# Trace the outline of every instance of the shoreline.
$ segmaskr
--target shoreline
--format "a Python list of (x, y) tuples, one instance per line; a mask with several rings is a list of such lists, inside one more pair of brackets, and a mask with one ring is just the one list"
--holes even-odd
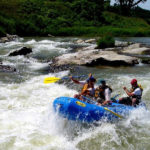
[[(98, 37), (109, 34), (110, 35), (116, 37), (150, 37), (150, 27), (127, 27), (129, 28), (123, 27), (105, 26), (97, 27), (91, 26), (87, 27), (85, 26), (77, 27), (79, 26), (74, 26), (72, 27), (66, 27), (54, 29), (49, 31), (50, 32), (43, 33), (39, 33), (31, 34), (27, 32), (24, 33), (26, 34), (19, 34), (17, 31), (13, 33), (9, 33), (12, 34), (17, 34), (18, 36), (25, 37), (52, 37), (50, 38), (57, 37), (81, 37), (85, 38), (92, 37)], [(5, 36), (8, 33), (6, 33), (2, 36), (1, 34), (0, 38)]]

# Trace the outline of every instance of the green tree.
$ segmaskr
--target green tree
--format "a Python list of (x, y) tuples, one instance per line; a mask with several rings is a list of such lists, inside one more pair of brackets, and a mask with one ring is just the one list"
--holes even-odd
[(115, 0), (117, 5), (121, 6), (120, 7), (120, 10), (123, 15), (129, 15), (131, 9), (136, 6), (140, 3), (143, 3), (147, 1), (148, 0)]
[(77, 18), (83, 18), (87, 20), (94, 20), (101, 21), (102, 17), (101, 16), (104, 9), (104, 0), (75, 0), (72, 4), (72, 10), (74, 11)]

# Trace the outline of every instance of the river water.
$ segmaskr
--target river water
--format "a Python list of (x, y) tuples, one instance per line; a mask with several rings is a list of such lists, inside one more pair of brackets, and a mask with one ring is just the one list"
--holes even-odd
[[(96, 67), (78, 67), (75, 72), (63, 71), (55, 73), (50, 73), (48, 63), (50, 63), (53, 57), (66, 53), (74, 52), (76, 48), (88, 45), (90, 44), (77, 44), (73, 43), (79, 38), (23, 38), (18, 40), (18, 41), (0, 44), (0, 60), (6, 65), (14, 66), (18, 71), (14, 73), (10, 72), (0, 72), (0, 150), (110, 150), (108, 149), (115, 150), (149, 150), (150, 148), (150, 91), (150, 72), (149, 65), (140, 64), (134, 67), (104, 67), (100, 66)], [(98, 79), (105, 79), (107, 82), (114, 90), (113, 95), (120, 93), (120, 96), (126, 96), (122, 88), (125, 84), (128, 88), (131, 78), (137, 78), (139, 82), (144, 87), (143, 100), (147, 106), (147, 110), (140, 109), (133, 111), (127, 119), (115, 123), (99, 122), (98, 126), (92, 125), (86, 125), (71, 121), (61, 118), (53, 112), (52, 103), (55, 98), (61, 96), (69, 96), (71, 97), (76, 94), (79, 87), (68, 81), (61, 83), (44, 84), (43, 82), (44, 78), (54, 76), (61, 77), (71, 75), (76, 75), (87, 74), (91, 72)], [(8, 55), (11, 51), (24, 47), (22, 46), (31, 47), (34, 52), (27, 56), (22, 56), (8, 57)], [(150, 43), (150, 38), (131, 38), (125, 39), (119, 38), (122, 40)]]

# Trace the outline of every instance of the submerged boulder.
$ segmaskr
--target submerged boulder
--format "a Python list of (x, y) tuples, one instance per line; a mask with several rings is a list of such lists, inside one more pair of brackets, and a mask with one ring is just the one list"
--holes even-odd
[(49, 68), (49, 72), (56, 73), (62, 71), (69, 70), (73, 70), (74, 68), (74, 67), (68, 64), (62, 65), (57, 65), (54, 63), (48, 65), (51, 66)]
[(30, 48), (24, 47), (19, 50), (17, 50), (15, 51), (10, 53), (9, 56), (13, 56), (22, 55), (26, 55), (32, 52), (32, 49)]
[(16, 72), (16, 68), (12, 67), (8, 65), (6, 65), (0, 64), (0, 72)]

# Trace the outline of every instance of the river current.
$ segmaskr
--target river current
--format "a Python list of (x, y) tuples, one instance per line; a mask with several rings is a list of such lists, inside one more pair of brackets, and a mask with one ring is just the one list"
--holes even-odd
[[(4, 65), (9, 65), (17, 69), (16, 73), (8, 72), (0, 72), (0, 150), (111, 150), (150, 150), (150, 92), (150, 65), (140, 64), (133, 67), (104, 67), (100, 66), (96, 67), (78, 67), (75, 72), (63, 71), (52, 73), (49, 72), (49, 65), (53, 57), (66, 53), (72, 53), (79, 47), (91, 45), (89, 44), (75, 44), (75, 41), (79, 38), (22, 38), (16, 41), (5, 43), (0, 43), (0, 59)], [(115, 123), (99, 122), (98, 125), (88, 125), (66, 120), (66, 119), (60, 117), (54, 113), (52, 105), (54, 99), (60, 96), (68, 96), (72, 97), (79, 89), (79, 87), (68, 80), (61, 83), (44, 84), (43, 81), (45, 77), (50, 77), (55, 76), (59, 78), (70, 75), (86, 75), (91, 72), (98, 79), (105, 79), (113, 89), (112, 97), (118, 93), (122, 96), (126, 96), (122, 88), (124, 85), (130, 88), (130, 81), (133, 77), (137, 79), (144, 89), (143, 94), (143, 100), (146, 104), (148, 110), (138, 109), (132, 112), (128, 118)], [(8, 54), (13, 51), (21, 48), (25, 46), (32, 48), (33, 52), (27, 56), (21, 56), (9, 57)], [(139, 42), (150, 44), (150, 38), (135, 38), (121, 39), (120, 40)]]

